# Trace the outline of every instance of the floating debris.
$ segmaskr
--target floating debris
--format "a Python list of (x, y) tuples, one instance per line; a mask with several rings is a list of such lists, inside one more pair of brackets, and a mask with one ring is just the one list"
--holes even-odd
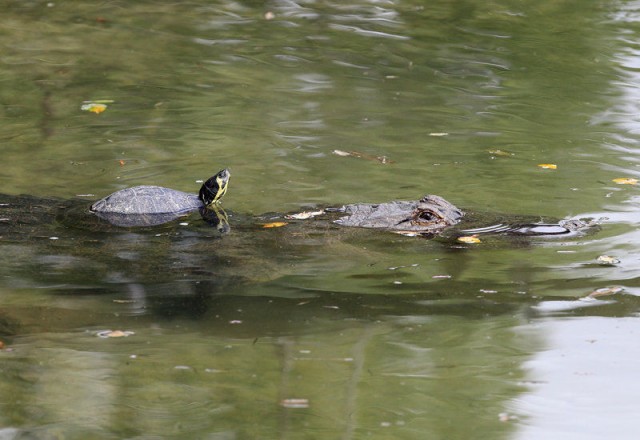
[(624, 185), (622, 184), (630, 185), (634, 185), (638, 184), (639, 180), (635, 178), (624, 177), (622, 178), (616, 178), (612, 179), (613, 183)]
[(307, 211), (288, 215), (284, 215), (286, 219), (291, 219), (304, 220), (318, 216), (324, 214), (325, 210), (322, 210), (318, 211)]
[(515, 156), (515, 154), (514, 153), (498, 149), (492, 149), (487, 152), (494, 156), (504, 157), (508, 157)]
[(112, 100), (96, 100), (94, 101), (84, 101), (80, 108), (82, 111), (86, 111), (96, 113), (94, 114), (99, 114), (103, 112), (108, 108), (106, 104), (115, 102)]
[(193, 368), (189, 366), (185, 365), (176, 365), (175, 367), (174, 365), (174, 370), (191, 371), (193, 371)]
[(498, 417), (500, 422), (507, 422), (511, 421), (519, 419), (518, 418), (518, 417), (505, 412), (503, 412), (498, 415)]
[(621, 292), (624, 291), (624, 287), (620, 286), (607, 286), (609, 287), (600, 288), (595, 290), (589, 294), (588, 293), (587, 298), (596, 298), (604, 296), (610, 296)]
[(473, 244), (481, 243), (481, 240), (476, 236), (478, 235), (473, 235), (469, 236), (465, 236), (459, 237), (457, 239), (458, 242)]
[(281, 400), (280, 405), (285, 408), (298, 409), (302, 409), (309, 408), (309, 401), (308, 399), (300, 398), (289, 398)]
[(136, 333), (132, 331), (110, 330), (104, 330), (96, 333), (96, 337), (97, 336), (101, 338), (114, 338), (127, 337), (135, 334)]
[(418, 232), (408, 231), (390, 231), (392, 232), (396, 234), (397, 234), (409, 237), (416, 237), (422, 235), (422, 234)]
[(418, 263), (414, 263), (409, 265), (404, 265), (388, 267), (387, 269), (390, 270), (397, 270), (402, 268), (419, 267), (419, 265)]
[(538, 164), (537, 166), (543, 169), (548, 169), (555, 170), (559, 167), (555, 164), (547, 163), (541, 163), (543, 164)]
[(332, 153), (339, 156), (344, 157), (352, 157), (359, 158), (372, 161), (377, 161), (383, 164), (395, 163), (386, 156), (375, 156), (355, 151), (345, 151), (335, 149)]
[(596, 261), (601, 264), (604, 265), (615, 265), (620, 263), (620, 260), (614, 257), (606, 255), (601, 255), (597, 257)]
[(428, 134), (430, 135), (428, 136), (437, 137), (442, 137), (447, 136), (450, 134), (446, 132), (433, 132)]
[(272, 222), (268, 223), (262, 224), (262, 227), (265, 228), (277, 228), (285, 226), (289, 223), (286, 222)]

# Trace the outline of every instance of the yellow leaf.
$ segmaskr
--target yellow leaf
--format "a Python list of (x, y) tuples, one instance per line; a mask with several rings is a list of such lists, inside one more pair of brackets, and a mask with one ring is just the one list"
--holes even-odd
[(277, 228), (282, 227), (288, 224), (287, 222), (270, 222), (272, 223), (267, 223), (262, 225), (263, 228)]
[(613, 182), (617, 184), (621, 184), (634, 185), (638, 184), (638, 179), (625, 177), (623, 178), (618, 178), (612, 179)]
[(481, 243), (481, 241), (476, 235), (472, 235), (470, 236), (465, 236), (459, 237), (458, 236), (457, 241), (464, 243), (469, 243), (474, 244)]
[(86, 103), (81, 106), (81, 110), (86, 111), (92, 112), (98, 114), (102, 113), (106, 110), (107, 106), (106, 104), (91, 102), (87, 102), (89, 103)]
[(557, 165), (556, 164), (544, 163), (542, 164), (538, 164), (538, 168), (539, 167), (543, 169), (553, 169), (553, 170), (557, 169)]

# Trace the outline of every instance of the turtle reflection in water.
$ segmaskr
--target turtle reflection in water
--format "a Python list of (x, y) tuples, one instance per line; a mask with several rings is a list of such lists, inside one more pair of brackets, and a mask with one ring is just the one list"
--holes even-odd
[[(90, 210), (102, 218), (117, 226), (149, 226), (169, 222), (192, 211), (199, 210), (204, 219), (226, 233), (229, 229), (226, 213), (218, 204), (228, 188), (230, 173), (228, 169), (223, 169), (203, 184), (198, 195), (156, 186), (141, 186), (120, 190), (94, 203)], [(351, 204), (336, 208), (327, 208), (315, 214), (340, 215), (333, 222), (341, 226), (380, 229), (410, 235), (432, 237), (461, 222), (464, 216), (464, 212), (440, 196), (434, 195), (427, 195), (417, 201), (395, 201), (377, 204)], [(569, 234), (587, 229), (592, 225), (576, 219), (562, 221), (558, 223), (528, 223), (507, 225), (499, 224), (487, 227), (463, 231), (467, 233), (504, 233), (516, 235), (558, 235)]]
[(226, 213), (218, 205), (227, 190), (231, 173), (225, 168), (207, 180), (201, 187), (198, 195), (158, 186), (139, 186), (120, 190), (92, 204), (90, 210), (98, 216), (117, 226), (129, 227), (134, 226), (152, 226), (169, 222), (198, 209), (204, 219), (212, 223), (222, 231), (228, 228)]

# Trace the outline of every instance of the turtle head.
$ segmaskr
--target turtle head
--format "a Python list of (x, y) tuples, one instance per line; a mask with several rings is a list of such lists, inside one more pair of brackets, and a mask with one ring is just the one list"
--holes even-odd
[(226, 192), (228, 187), (230, 176), (229, 170), (225, 168), (207, 180), (202, 186), (199, 192), (199, 197), (205, 206), (205, 207), (209, 207), (220, 202), (221, 199)]

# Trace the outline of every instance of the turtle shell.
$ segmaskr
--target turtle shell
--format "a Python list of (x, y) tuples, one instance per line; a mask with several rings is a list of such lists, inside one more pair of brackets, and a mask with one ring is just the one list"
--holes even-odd
[(180, 214), (189, 212), (201, 208), (203, 204), (197, 195), (158, 186), (138, 186), (118, 191), (96, 202), (91, 206), (91, 210), (97, 213), (140, 214)]

